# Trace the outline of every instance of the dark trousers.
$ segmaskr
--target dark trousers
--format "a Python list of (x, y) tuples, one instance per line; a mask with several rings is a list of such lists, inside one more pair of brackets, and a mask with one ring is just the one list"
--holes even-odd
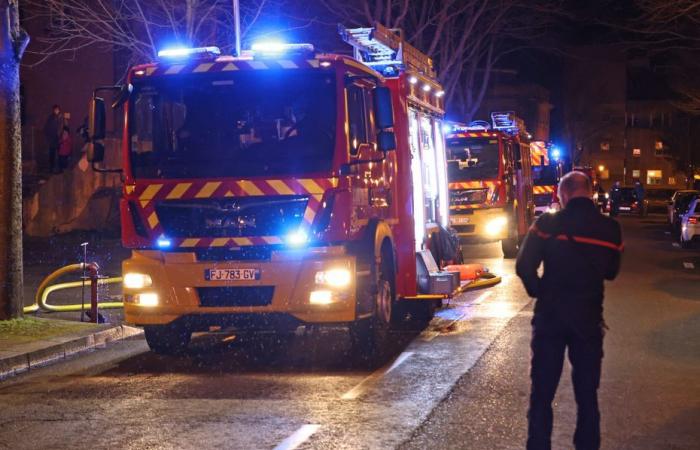
[(600, 446), (600, 417), (597, 398), (597, 391), (600, 380), (603, 351), (603, 339), (602, 320), (595, 323), (568, 325), (554, 317), (540, 317), (536, 315), (533, 321), (531, 376), (532, 385), (528, 415), (529, 424), (527, 446), (528, 450), (551, 450), (551, 436), (553, 420), (552, 404), (560, 378), (564, 361), (564, 353), (568, 348), (568, 355), (572, 368), (572, 377), (577, 409), (577, 419), (574, 443), (576, 450), (597, 450)]
[(53, 173), (57, 168), (58, 147), (57, 143), (56, 145), (53, 145), (53, 144), (49, 146), (49, 171)]

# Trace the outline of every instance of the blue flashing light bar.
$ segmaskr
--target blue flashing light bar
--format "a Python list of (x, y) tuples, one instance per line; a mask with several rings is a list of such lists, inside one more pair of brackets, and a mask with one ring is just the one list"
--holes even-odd
[(288, 234), (285, 239), (288, 245), (294, 246), (296, 247), (304, 245), (308, 242), (308, 235), (302, 230), (298, 230)]
[(197, 57), (215, 57), (221, 54), (220, 48), (214, 46), (210, 46), (206, 47), (198, 47), (194, 48), (178, 47), (161, 50), (158, 53), (158, 58), (175, 59), (186, 59), (194, 56)]
[(278, 56), (284, 54), (314, 53), (315, 49), (312, 44), (304, 43), (298, 43), (290, 44), (274, 41), (267, 41), (263, 42), (256, 42), (251, 47), (252, 53), (267, 56)]

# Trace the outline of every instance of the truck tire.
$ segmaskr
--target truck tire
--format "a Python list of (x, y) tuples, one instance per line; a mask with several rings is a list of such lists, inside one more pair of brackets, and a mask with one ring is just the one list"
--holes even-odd
[(175, 355), (182, 354), (186, 349), (190, 342), (191, 334), (185, 327), (175, 323), (176, 324), (158, 325), (150, 325), (144, 326), (145, 337), (150, 349), (157, 354), (166, 355)]
[(516, 257), (519, 249), (518, 240), (516, 236), (511, 238), (507, 238), (502, 240), (501, 242), (504, 258), (508, 259), (512, 259)]
[(363, 361), (373, 365), (379, 363), (386, 355), (390, 341), (389, 336), (397, 311), (395, 307), (394, 267), (392, 254), (390, 246), (385, 243), (382, 247), (380, 261), (374, 264), (371, 270), (373, 278), (372, 284), (364, 289), (361, 295), (373, 296), (374, 312), (371, 317), (353, 322), (349, 325), (352, 353)]

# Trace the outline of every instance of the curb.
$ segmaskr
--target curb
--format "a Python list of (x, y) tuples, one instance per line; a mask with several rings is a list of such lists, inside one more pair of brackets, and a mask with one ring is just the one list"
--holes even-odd
[(143, 330), (125, 325), (119, 325), (114, 327), (71, 339), (61, 343), (52, 345), (26, 353), (15, 355), (0, 359), (0, 381), (28, 371), (60, 361), (74, 355), (97, 348), (105, 348), (107, 344), (143, 334)]

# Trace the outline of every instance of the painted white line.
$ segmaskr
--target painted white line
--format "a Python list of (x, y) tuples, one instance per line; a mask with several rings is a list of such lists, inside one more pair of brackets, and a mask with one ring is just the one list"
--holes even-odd
[(307, 424), (302, 426), (298, 429), (291, 435), (274, 448), (274, 450), (292, 450), (298, 447), (310, 438), (313, 434), (317, 432), (321, 425), (313, 424)]
[(680, 244), (677, 242), (673, 242), (672, 245), (674, 247), (680, 247)]
[(685, 269), (694, 269), (695, 267), (694, 263), (690, 262), (683, 262), (683, 265)]
[(471, 304), (480, 304), (489, 297), (492, 293), (492, 291), (491, 290), (487, 290), (477, 297), (473, 303)]
[(665, 231), (664, 233), (665, 235), (669, 235), (672, 233), (669, 231)]
[(395, 369), (413, 354), (413, 352), (402, 352), (392, 363), (377, 370), (362, 380), (361, 382), (341, 396), (341, 400), (352, 400), (356, 399), (366, 391), (369, 386), (382, 377), (386, 375)]

